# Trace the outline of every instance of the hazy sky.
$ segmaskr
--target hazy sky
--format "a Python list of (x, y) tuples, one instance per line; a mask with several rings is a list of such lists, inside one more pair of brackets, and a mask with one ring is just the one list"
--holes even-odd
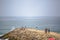
[(24, 16), (28, 17), (39, 16), (60, 16), (60, 0), (0, 0), (0, 10), (1, 8), (0, 12), (0, 16)]

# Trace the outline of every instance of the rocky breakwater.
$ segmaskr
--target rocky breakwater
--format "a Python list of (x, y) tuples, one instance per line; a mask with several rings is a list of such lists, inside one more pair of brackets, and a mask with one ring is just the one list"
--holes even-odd
[(0, 38), (7, 39), (8, 38), (10, 40), (47, 40), (51, 37), (56, 39), (54, 40), (60, 40), (60, 34), (54, 32), (46, 33), (45, 32), (45, 31), (35, 29), (27, 28), (17, 28), (12, 31), (8, 33), (7, 33), (0, 37)]

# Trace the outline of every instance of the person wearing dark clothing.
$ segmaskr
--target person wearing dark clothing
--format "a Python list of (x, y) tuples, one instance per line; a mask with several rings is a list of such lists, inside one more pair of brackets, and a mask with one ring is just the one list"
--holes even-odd
[(50, 33), (50, 29), (48, 29), (48, 33)]
[(45, 29), (45, 33), (50, 33), (50, 29), (46, 28)]
[(47, 27), (46, 29), (45, 27), (45, 33), (49, 32), (48, 31)]

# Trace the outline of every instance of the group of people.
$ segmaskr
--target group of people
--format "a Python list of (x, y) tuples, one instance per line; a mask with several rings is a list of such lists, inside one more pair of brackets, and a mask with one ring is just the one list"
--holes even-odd
[(45, 29), (45, 33), (50, 33), (50, 29), (46, 28)]
[[(45, 33), (50, 33), (50, 28), (45, 28)], [(26, 26), (24, 27), (22, 27), (22, 29), (26, 28)], [(36, 28), (37, 28), (37, 27), (36, 26)]]

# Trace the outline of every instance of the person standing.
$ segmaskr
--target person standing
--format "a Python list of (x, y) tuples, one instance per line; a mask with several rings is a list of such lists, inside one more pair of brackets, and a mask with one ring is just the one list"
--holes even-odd
[(50, 27), (48, 30), (48, 33), (50, 33)]
[(45, 33), (50, 33), (50, 28), (45, 28)]
[(45, 33), (49, 32), (48, 31), (47, 27), (46, 29), (45, 27)]

